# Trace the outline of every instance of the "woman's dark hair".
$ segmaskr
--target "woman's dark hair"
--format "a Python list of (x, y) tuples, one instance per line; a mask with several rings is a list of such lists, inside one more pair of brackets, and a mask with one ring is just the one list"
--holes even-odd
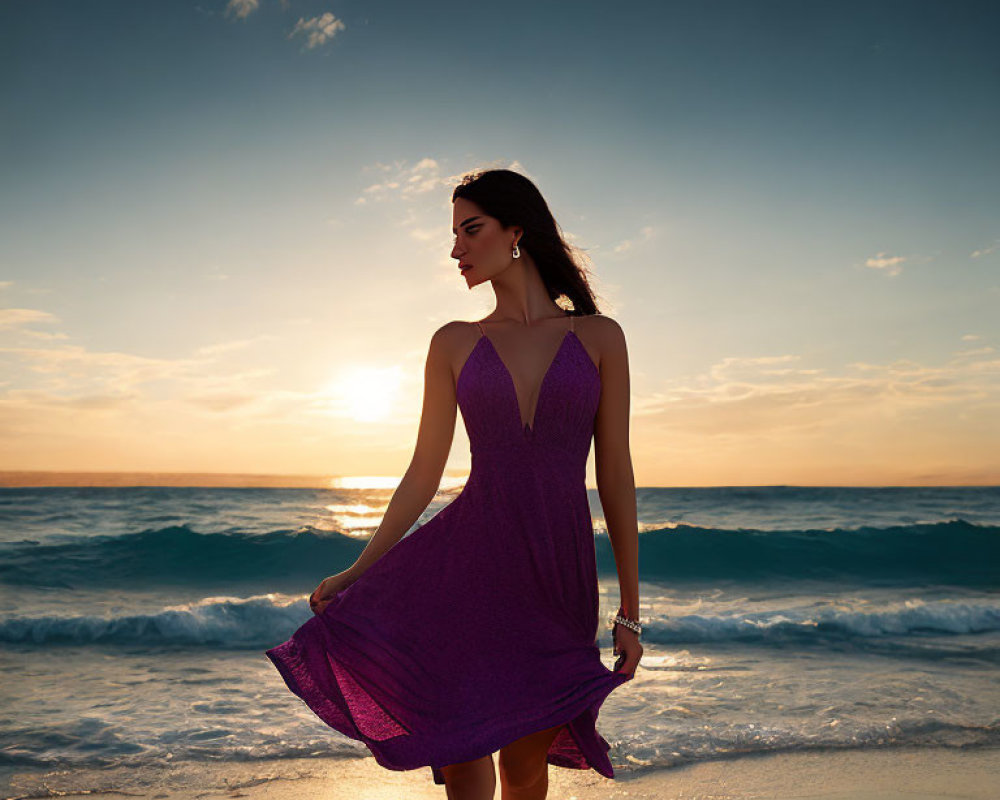
[(476, 204), (488, 215), (497, 219), (503, 227), (518, 226), (524, 231), (517, 245), (530, 253), (551, 299), (556, 302), (563, 296), (571, 302), (573, 315), (590, 315), (598, 312), (595, 297), (586, 275), (587, 271), (582, 264), (584, 256), (581, 250), (566, 242), (543, 197), (533, 182), (519, 173), (506, 169), (475, 170), (463, 176), (458, 186), (453, 190), (452, 202), (461, 197)]

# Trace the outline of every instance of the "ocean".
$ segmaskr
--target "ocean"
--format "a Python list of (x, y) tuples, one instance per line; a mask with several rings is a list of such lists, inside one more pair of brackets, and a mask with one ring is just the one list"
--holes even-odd
[[(1000, 748), (1000, 487), (848, 488), (775, 487), (639, 488), (641, 604), (644, 658), (634, 678), (607, 698), (597, 723), (617, 772), (649, 770), (709, 759), (731, 759), (777, 751), (918, 746)], [(0, 488), (0, 784), (6, 798), (29, 775), (65, 769), (93, 780), (94, 770), (121, 767), (155, 770), (168, 765), (322, 757), (357, 758), (368, 750), (322, 723), (284, 684), (262, 651), (283, 641), (312, 614), (306, 598), (322, 579), (353, 564), (386, 507), (392, 489), (306, 489), (139, 487)], [(597, 492), (591, 491), (603, 619), (618, 606), (617, 576)], [(409, 534), (454, 498), (456, 491), (441, 492)], [(606, 666), (613, 667), (610, 632), (602, 625), (599, 641)]]

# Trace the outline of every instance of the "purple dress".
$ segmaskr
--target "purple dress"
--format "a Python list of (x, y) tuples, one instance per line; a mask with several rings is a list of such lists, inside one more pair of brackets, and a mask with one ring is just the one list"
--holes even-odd
[(525, 423), (512, 376), (480, 324), (481, 335), (460, 371), (455, 390), (470, 442), (471, 472), (461, 493), (430, 520), (403, 538), (284, 642), (266, 652), (288, 687), (329, 726), (365, 744), (381, 766), (398, 771), (431, 766), (435, 784), (445, 783), (440, 767), (483, 757), (528, 734), (565, 723), (546, 754), (549, 765), (593, 770), (613, 779), (608, 742), (595, 730), (599, 709), (607, 694), (631, 678), (603, 666), (598, 645), (599, 601), (594, 538), (584, 475), (601, 391), (599, 370), (570, 325), (540, 384), (532, 424)]

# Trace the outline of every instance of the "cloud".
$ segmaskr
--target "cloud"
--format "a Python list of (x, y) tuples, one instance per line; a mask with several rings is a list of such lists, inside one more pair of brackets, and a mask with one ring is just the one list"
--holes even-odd
[(676, 380), (664, 390), (636, 399), (633, 414), (684, 435), (695, 434), (725, 439), (742, 435), (768, 435), (783, 431), (805, 434), (849, 427), (858, 419), (908, 421), (929, 413), (944, 412), (949, 419), (961, 414), (986, 419), (1000, 411), (1000, 360), (994, 357), (993, 348), (958, 351), (942, 366), (927, 365), (904, 358), (885, 364), (851, 362), (834, 375), (827, 369), (805, 367), (799, 355), (724, 358), (695, 377)]
[(317, 400), (313, 394), (300, 395), (276, 410), (272, 391), (262, 389), (258, 381), (272, 376), (275, 369), (256, 367), (240, 370), (225, 369), (217, 356), (273, 336), (263, 336), (202, 347), (198, 357), (154, 358), (116, 351), (91, 351), (79, 346), (40, 348), (0, 347), (0, 370), (12, 379), (0, 387), (0, 448), (25, 460), (43, 459), (98, 443), (106, 447), (102, 456), (113, 460), (118, 447), (128, 450), (128, 442), (156, 438), (169, 450), (180, 442), (207, 440), (218, 431), (218, 414), (225, 414), (237, 429), (244, 419), (254, 419), (263, 424), (280, 424), (282, 410), (307, 416)]
[(403, 161), (398, 161), (391, 165), (377, 163), (374, 168), (384, 173), (385, 177), (382, 181), (367, 186), (355, 201), (355, 205), (363, 205), (371, 201), (377, 201), (399, 197), (406, 200), (418, 198), (438, 189), (451, 188), (459, 182), (461, 175), (442, 176), (439, 163), (434, 159), (425, 157), (411, 167), (407, 167)]
[(902, 272), (901, 264), (907, 259), (901, 256), (889, 256), (885, 253), (881, 252), (875, 257), (870, 257), (865, 262), (865, 266), (875, 269), (885, 270), (889, 276), (896, 276)]
[(58, 321), (58, 317), (48, 312), (35, 309), (15, 308), (0, 309), (0, 331), (16, 329), (38, 322), (50, 323)]
[(132, 392), (85, 393), (73, 396), (65, 396), (50, 392), (31, 390), (10, 390), (0, 400), (0, 408), (8, 409), (18, 407), (23, 410), (30, 409), (60, 409), (84, 411), (96, 411), (123, 410), (138, 396)]
[[(375, 165), (363, 167), (365, 171), (376, 171), (382, 173), (383, 179), (364, 188), (361, 195), (354, 201), (356, 205), (363, 205), (374, 202), (399, 198), (406, 200), (421, 199), (429, 194), (442, 189), (447, 189), (449, 194), (446, 200), (450, 206), (450, 191), (462, 180), (464, 173), (442, 175), (439, 161), (426, 156), (412, 166), (407, 166), (405, 160), (398, 160), (389, 165), (377, 161)], [(501, 161), (485, 164), (475, 169), (506, 168), (531, 177), (516, 160), (508, 164)]]
[(655, 234), (655, 229), (651, 226), (646, 226), (640, 229), (640, 235), (638, 240), (632, 239), (627, 239), (622, 241), (613, 248), (613, 252), (618, 253), (624, 252), (632, 248), (634, 244), (643, 243), (652, 239)]
[(238, 19), (244, 19), (259, 8), (259, 0), (229, 0), (226, 7), (225, 12), (227, 16), (234, 16)]
[(233, 340), (200, 347), (196, 351), (197, 355), (202, 356), (212, 356), (223, 353), (245, 348), (257, 342), (274, 340), (279, 338), (271, 334), (262, 334), (255, 337), (245, 339)]
[(334, 37), (337, 32), (345, 29), (346, 25), (342, 20), (338, 19), (330, 12), (326, 12), (319, 16), (306, 20), (300, 17), (294, 28), (288, 36), (289, 39), (298, 34), (303, 34), (307, 36), (306, 48), (311, 49), (321, 46)]
[(206, 364), (206, 360), (188, 359), (160, 359), (113, 351), (90, 351), (78, 345), (68, 345), (57, 348), (0, 347), (0, 354), (21, 361), (33, 374), (50, 377), (49, 388), (61, 390), (79, 386), (78, 381), (89, 381), (95, 383), (108, 383), (119, 389), (132, 387), (143, 382), (181, 378)]
[(986, 355), (994, 352), (994, 348), (989, 346), (976, 348), (966, 350), (955, 351), (954, 354), (957, 357), (964, 357)]
[(258, 395), (254, 393), (220, 392), (211, 394), (191, 394), (186, 398), (187, 402), (204, 410), (214, 413), (225, 413), (243, 407), (251, 405), (258, 400)]
[(69, 340), (70, 336), (62, 332), (52, 332), (38, 331), (26, 328), (20, 331), (20, 335), (45, 341)]
[(995, 244), (988, 247), (982, 249), (978, 249), (972, 252), (970, 255), (971, 258), (978, 258), (992, 253), (997, 250), (997, 245)]

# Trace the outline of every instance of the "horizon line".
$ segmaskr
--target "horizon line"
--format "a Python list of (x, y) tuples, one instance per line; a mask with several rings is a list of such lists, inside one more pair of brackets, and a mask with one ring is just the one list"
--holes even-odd
[[(338, 490), (350, 489), (363, 490), (392, 489), (391, 482), (400, 480), (402, 476), (362, 476), (303, 473), (270, 473), (125, 470), (0, 470), (0, 488), (60, 488), (64, 487), (153, 488), (159, 486), (175, 488), (308, 488)], [(637, 485), (636, 489), (723, 489), (770, 488), (1000, 488), (1000, 483), (977, 483), (848, 484), (818, 483), (659, 485)], [(445, 486), (446, 482), (469, 478), (467, 472), (449, 474), (446, 470), (439, 493), (454, 491), (461, 483)], [(366, 478), (379, 485), (336, 486), (337, 481), (350, 482)], [(150, 479), (161, 481), (149, 484)]]

